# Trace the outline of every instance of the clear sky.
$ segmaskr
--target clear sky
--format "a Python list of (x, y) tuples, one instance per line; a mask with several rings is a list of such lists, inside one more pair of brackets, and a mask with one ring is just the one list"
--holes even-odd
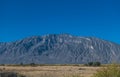
[(0, 41), (4, 42), (11, 41), (12, 41), (35, 35), (53, 34), (68, 33), (73, 35), (84, 36), (93, 36), (104, 39), (119, 43), (120, 43), (120, 1), (118, 0), (0, 0)]

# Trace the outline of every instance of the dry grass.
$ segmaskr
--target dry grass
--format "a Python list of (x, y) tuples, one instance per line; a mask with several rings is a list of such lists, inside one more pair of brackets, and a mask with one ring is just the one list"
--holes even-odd
[(120, 77), (120, 67), (116, 64), (113, 64), (109, 65), (98, 70), (93, 76), (94, 77)]
[(0, 70), (8, 71), (12, 71), (17, 72), (21, 74), (26, 75), (28, 77), (91, 77), (96, 71), (96, 70), (100, 68), (101, 67), (90, 67), (76, 66), (38, 66), (34, 67), (28, 66), (0, 66)]

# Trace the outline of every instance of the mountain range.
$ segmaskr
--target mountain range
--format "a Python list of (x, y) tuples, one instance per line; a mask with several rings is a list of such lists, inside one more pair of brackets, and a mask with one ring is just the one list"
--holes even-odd
[(24, 39), (12, 42), (1, 42), (0, 45), (0, 64), (18, 64), (22, 63), (26, 64), (30, 63), (43, 64), (80, 64), (89, 62), (98, 61), (102, 63), (120, 62), (120, 45), (109, 41), (104, 40), (94, 37), (85, 37), (75, 36), (68, 34), (48, 34), (50, 35), (38, 36), (33, 36), (28, 38), (24, 38)]

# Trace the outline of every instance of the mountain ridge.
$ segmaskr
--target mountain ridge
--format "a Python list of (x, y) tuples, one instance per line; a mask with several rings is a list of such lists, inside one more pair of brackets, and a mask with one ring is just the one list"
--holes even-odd
[(120, 62), (120, 45), (115, 43), (104, 40), (98, 39), (100, 38), (90, 37), (85, 37), (75, 36), (68, 34), (47, 34), (49, 35), (39, 36), (34, 36), (26, 38), (13, 42), (0, 43), (0, 63), (3, 64), (18, 64), (23, 63), (25, 64), (30, 63), (34, 63), (32, 62), (39, 64), (73, 64), (86, 63), (92, 61), (98, 61), (102, 63), (110, 63), (114, 61), (119, 62)]

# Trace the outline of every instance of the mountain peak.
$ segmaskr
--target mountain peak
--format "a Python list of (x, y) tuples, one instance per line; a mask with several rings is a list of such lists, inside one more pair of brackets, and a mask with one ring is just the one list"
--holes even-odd
[(30, 63), (35, 62), (33, 63), (48, 64), (73, 64), (84, 63), (92, 61), (99, 61), (102, 63), (109, 63), (115, 61), (120, 62), (120, 56), (119, 58), (120, 52), (120, 45), (118, 45), (114, 43), (96, 38), (94, 37), (85, 37), (73, 36), (69, 34), (47, 34), (49, 35), (39, 36), (34, 36), (20, 40), (15, 42), (7, 43), (1, 43), (0, 46), (0, 63), (3, 64), (10, 64), (15, 63), (13, 64), (18, 64), (22, 62), (23, 63)]

